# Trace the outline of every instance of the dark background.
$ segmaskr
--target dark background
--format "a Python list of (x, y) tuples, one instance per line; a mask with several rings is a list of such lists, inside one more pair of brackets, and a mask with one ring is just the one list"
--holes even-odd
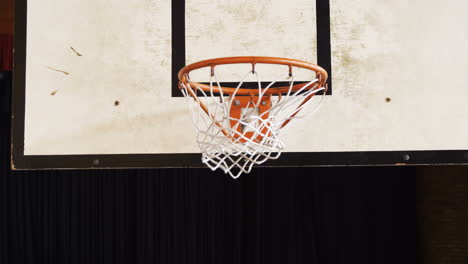
[[(418, 257), (418, 242), (417, 205), (415, 168), (259, 168), (235, 181), (222, 173), (214, 173), (207, 169), (51, 171), (10, 171), (8, 129), (2, 129), (2, 170), (0, 196), (0, 250), (2, 263), (358, 263), (415, 263)], [(8, 127), (9, 116), (6, 112), (2, 117), (2, 128)]]
[[(3, 69), (0, 75), (0, 263), (243, 263), (468, 263), (468, 168), (463, 166), (429, 167), (288, 168), (257, 168), (250, 174), (234, 180), (224, 174), (203, 169), (49, 171), (10, 171), (11, 70)], [(3, 40), (12, 36), (13, 30), (13, 0), (1, 0), (0, 5), (0, 33)]]

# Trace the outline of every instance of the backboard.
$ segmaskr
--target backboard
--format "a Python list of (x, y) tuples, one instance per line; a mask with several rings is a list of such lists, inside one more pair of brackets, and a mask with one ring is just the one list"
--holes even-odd
[(266, 162), (266, 166), (363, 165), (416, 164), (453, 164), (468, 163), (468, 106), (468, 79), (464, 72), (468, 64), (468, 36), (465, 32), (468, 19), (465, 13), (468, 4), (464, 1), (412, 0), (377, 1), (373, 0), (214, 0), (161, 0), (111, 1), (95, 0), (45, 1), (17, 0), (16, 5), (15, 58), (13, 104), (13, 167), (19, 169), (72, 168), (201, 167), (200, 156), (186, 104), (177, 86), (177, 72), (187, 64), (206, 59), (231, 56), (263, 56), (286, 57), (317, 63), (329, 72), (326, 102), (317, 114), (291, 124), (282, 136), (286, 149), (280, 160)]

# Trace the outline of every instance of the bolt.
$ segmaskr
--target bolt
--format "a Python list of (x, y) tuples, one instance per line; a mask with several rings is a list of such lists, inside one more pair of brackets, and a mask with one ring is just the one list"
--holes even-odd
[(237, 107), (238, 106), (240, 105), (240, 101), (239, 100), (235, 100), (234, 103)]
[(268, 103), (266, 101), (262, 101), (261, 105), (262, 104), (264, 106)]

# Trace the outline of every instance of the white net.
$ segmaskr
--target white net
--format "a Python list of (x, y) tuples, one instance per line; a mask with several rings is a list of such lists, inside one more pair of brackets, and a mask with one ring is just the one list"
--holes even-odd
[[(281, 131), (292, 119), (296, 119), (315, 112), (321, 105), (325, 96), (321, 96), (320, 100), (314, 103), (314, 95), (326, 88), (318, 87), (319, 83), (318, 79), (302, 83), (301, 89), (295, 88), (297, 83), (292, 73), (282, 76), (275, 81), (267, 83), (261, 82), (258, 73), (254, 70), (248, 72), (228, 94), (221, 89), (222, 85), (218, 80), (216, 74), (212, 71), (209, 83), (209, 91), (201, 87), (200, 83), (189, 80), (181, 85), (181, 90), (187, 100), (195, 129), (197, 141), (202, 154), (202, 162), (213, 170), (220, 169), (234, 178), (238, 178), (241, 174), (250, 172), (254, 166), (279, 157), (284, 148), (284, 144), (279, 137)], [(246, 80), (250, 77), (254, 77), (255, 88), (251, 87), (252, 81), (248, 84), (254, 95), (241, 95), (237, 93), (247, 86)], [(288, 89), (279, 94), (271, 94), (280, 80), (286, 80)]]

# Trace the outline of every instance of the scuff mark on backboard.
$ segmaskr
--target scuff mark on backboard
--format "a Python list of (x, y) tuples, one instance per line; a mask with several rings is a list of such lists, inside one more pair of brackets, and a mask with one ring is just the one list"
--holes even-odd
[(72, 47), (69, 48), (76, 54), (76, 55), (80, 57), (82, 56), (84, 56)]
[(65, 71), (53, 68), (49, 66), (47, 66), (48, 69), (58, 72), (62, 73), (66, 75), (70, 75), (71, 74)]

